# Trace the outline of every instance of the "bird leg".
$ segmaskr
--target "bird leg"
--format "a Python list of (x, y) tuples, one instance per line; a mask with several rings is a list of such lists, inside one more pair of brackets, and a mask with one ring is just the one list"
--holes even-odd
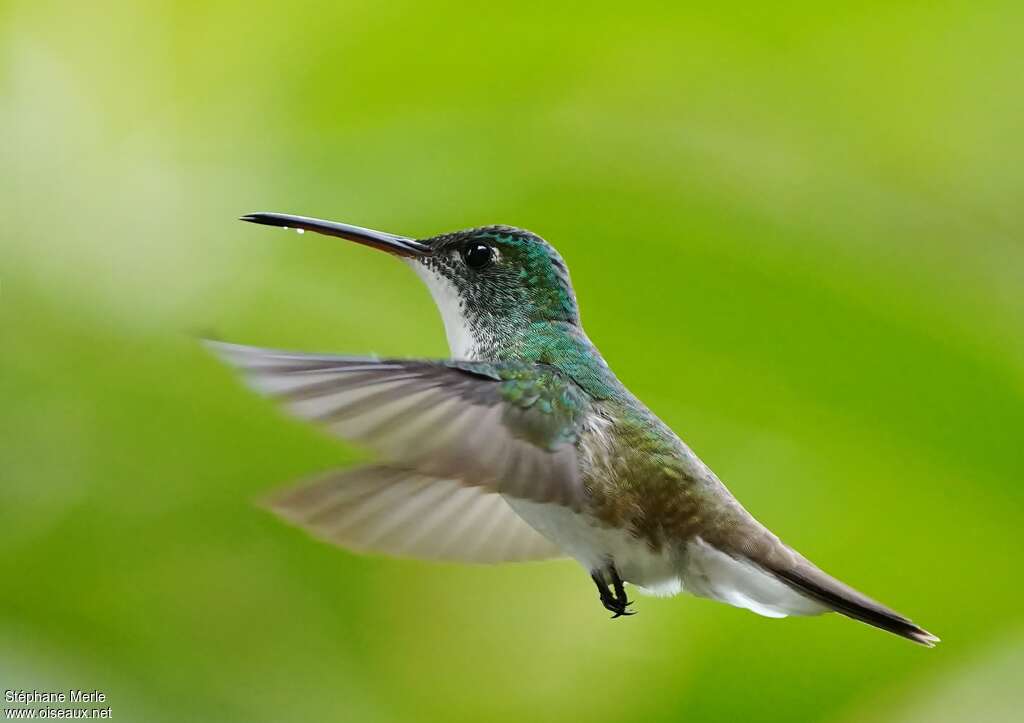
[[(614, 613), (611, 619), (635, 614), (635, 611), (626, 611), (627, 606), (631, 604), (626, 595), (623, 582), (613, 564), (609, 564), (605, 570), (593, 570), (591, 577), (598, 589), (601, 602), (606, 609)], [(614, 592), (610, 590), (605, 579), (605, 574), (610, 578)]]
[(609, 573), (611, 577), (616, 600), (620, 605), (622, 609), (618, 615), (630, 615), (635, 614), (635, 611), (630, 612), (626, 612), (625, 608), (633, 603), (629, 599), (628, 601), (623, 582), (617, 570), (613, 565), (609, 565)]

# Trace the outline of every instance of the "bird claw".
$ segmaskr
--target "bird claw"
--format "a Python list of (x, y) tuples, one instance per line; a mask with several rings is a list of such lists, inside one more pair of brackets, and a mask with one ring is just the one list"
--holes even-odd
[(623, 582), (614, 566), (610, 565), (607, 571), (612, 583), (612, 590), (607, 586), (603, 575), (599, 572), (593, 572), (592, 577), (598, 589), (601, 602), (604, 607), (613, 613), (611, 620), (619, 617), (633, 615), (636, 611), (627, 610), (628, 606), (632, 605), (633, 601), (627, 599)]

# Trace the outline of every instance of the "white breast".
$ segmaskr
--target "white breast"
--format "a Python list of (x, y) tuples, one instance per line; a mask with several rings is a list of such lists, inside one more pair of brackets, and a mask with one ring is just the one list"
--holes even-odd
[(442, 317), (452, 358), (459, 360), (472, 360), (477, 344), (464, 315), (461, 298), (453, 284), (442, 276), (432, 271), (424, 265), (413, 260), (410, 264), (426, 285), (432, 296)]

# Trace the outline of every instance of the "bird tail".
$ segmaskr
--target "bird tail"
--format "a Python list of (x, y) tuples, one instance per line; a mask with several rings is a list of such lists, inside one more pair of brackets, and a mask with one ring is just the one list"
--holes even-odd
[(927, 647), (933, 647), (940, 639), (917, 625), (906, 617), (883, 605), (827, 574), (793, 551), (793, 564), (769, 564), (761, 567), (773, 576), (797, 592), (843, 615), (895, 634)]
[(932, 648), (940, 639), (907, 618), (827, 574), (791, 548), (742, 510), (730, 529), (730, 534), (709, 534), (689, 546), (687, 587), (694, 593), (721, 600), (769, 616), (810, 615), (833, 611)]

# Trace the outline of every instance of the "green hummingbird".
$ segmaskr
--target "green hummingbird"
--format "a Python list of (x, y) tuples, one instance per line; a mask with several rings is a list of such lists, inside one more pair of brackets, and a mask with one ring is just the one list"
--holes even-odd
[(420, 240), (336, 222), (276, 213), (253, 213), (240, 220), (339, 237), (388, 252), (408, 263), (427, 285), (442, 316), (452, 356), (445, 360), (416, 360), (300, 353), (210, 342), (217, 353), (242, 371), (251, 387), (280, 401), (295, 416), (318, 423), (340, 438), (365, 444), (379, 455), (379, 463), (329, 473), (312, 482), (275, 495), (268, 504), (274, 511), (320, 538), (348, 549), (425, 559), (489, 563), (573, 557), (589, 572), (604, 607), (616, 617), (632, 614), (624, 583), (664, 597), (684, 591), (772, 617), (836, 612), (930, 647), (939, 639), (906, 618), (821, 571), (756, 520), (679, 437), (622, 384), (584, 332), (566, 264), (552, 245), (528, 230), (497, 225), (452, 232)]

